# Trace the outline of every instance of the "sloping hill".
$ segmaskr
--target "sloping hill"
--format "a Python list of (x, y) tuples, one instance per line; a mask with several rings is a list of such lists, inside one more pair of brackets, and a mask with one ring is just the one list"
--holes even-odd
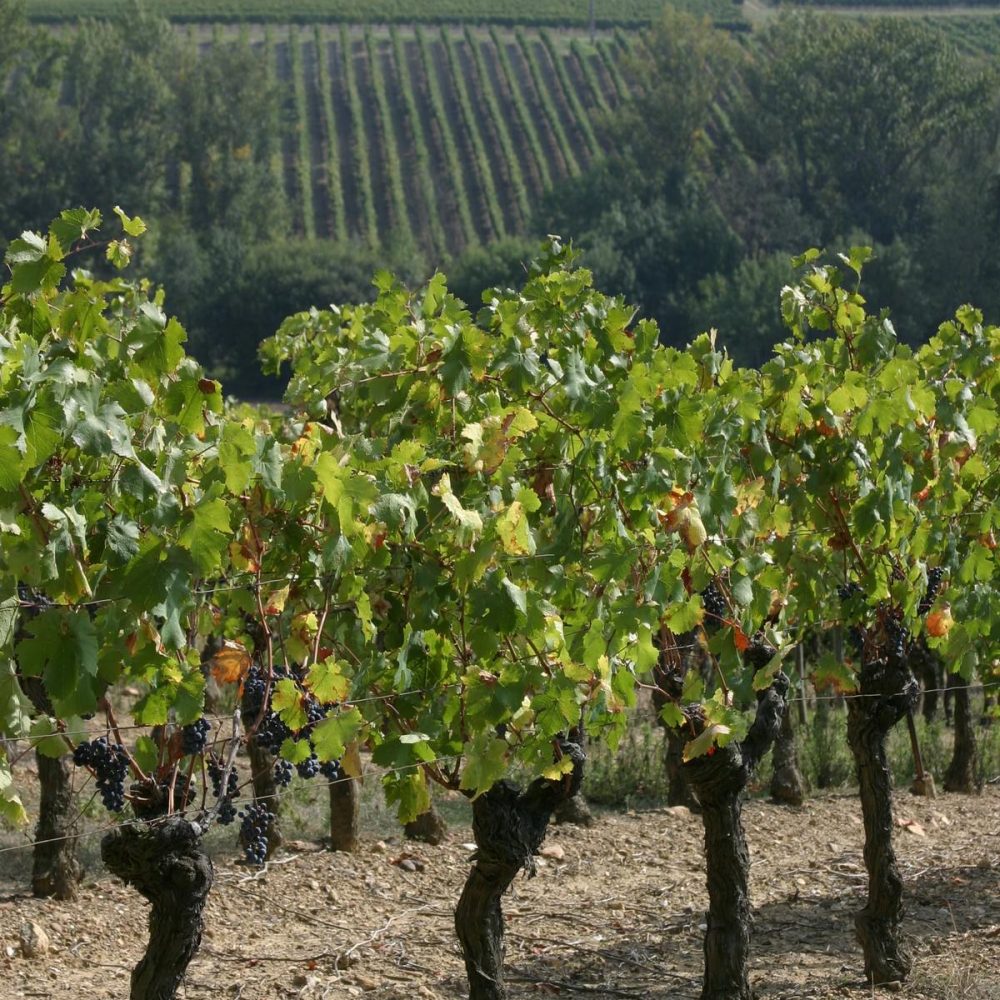
[(600, 116), (614, 109), (626, 95), (622, 63), (632, 41), (625, 33), (600, 37), (592, 44), (584, 33), (543, 29), (460, 26), (400, 26), (294, 25), (247, 29), (228, 37), (221, 27), (190, 32), (191, 45), (243, 43), (259, 50), (282, 94), (281, 153), (271, 164), (281, 180), (298, 233), (323, 238), (411, 242), (439, 257), (468, 245), (523, 231), (537, 197), (549, 186), (582, 170), (601, 152)]

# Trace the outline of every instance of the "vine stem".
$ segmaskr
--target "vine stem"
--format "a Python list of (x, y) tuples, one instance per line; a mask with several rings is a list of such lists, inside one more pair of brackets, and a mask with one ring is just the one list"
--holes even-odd
[(113, 709), (106, 695), (102, 700), (102, 707), (105, 713), (108, 726), (115, 737), (117, 743), (123, 750), (135, 776), (141, 781), (145, 781), (149, 779), (134, 757), (125, 745), (120, 733)]

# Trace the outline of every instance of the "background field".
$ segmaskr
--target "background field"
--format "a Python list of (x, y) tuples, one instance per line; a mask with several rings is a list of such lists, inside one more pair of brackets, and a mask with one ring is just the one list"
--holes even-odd
[[(485, 22), (512, 24), (583, 24), (589, 22), (590, 8), (588, 0), (420, 0), (296, 0), (286, 3), (279, 0), (161, 0), (148, 6), (160, 16), (175, 20), (214, 21), (268, 20), (273, 21), (340, 21), (373, 23), (426, 21)], [(27, 11), (32, 18), (55, 20), (119, 14), (128, 10), (128, 0), (27, 0)], [(664, 8), (664, 0), (597, 0), (595, 7), (596, 21), (603, 25), (644, 24), (656, 17)], [(689, 0), (675, 5), (708, 12), (714, 15), (729, 14), (735, 7), (729, 0)]]

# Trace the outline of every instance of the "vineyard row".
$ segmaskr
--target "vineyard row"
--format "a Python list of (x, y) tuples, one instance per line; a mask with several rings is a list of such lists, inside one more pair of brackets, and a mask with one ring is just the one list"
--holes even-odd
[[(468, 246), (525, 231), (532, 206), (549, 187), (582, 171), (602, 153), (599, 121), (628, 95), (620, 66), (635, 40), (625, 33), (591, 42), (548, 31), (421, 27), (359, 28), (346, 25), (254, 29), (242, 26), (235, 44), (251, 46), (266, 62), (278, 95), (272, 168), (286, 197), (294, 231), (305, 237), (412, 246), (438, 261)], [(190, 45), (233, 44), (233, 37), (215, 26), (210, 41), (189, 30)], [(184, 199), (186, 174), (175, 169), (178, 198)]]

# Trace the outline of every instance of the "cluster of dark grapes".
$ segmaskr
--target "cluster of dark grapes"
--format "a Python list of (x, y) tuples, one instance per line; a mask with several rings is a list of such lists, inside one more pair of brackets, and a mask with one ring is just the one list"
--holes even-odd
[(857, 583), (852, 581), (838, 587), (838, 596), (841, 601), (845, 603), (854, 598), (860, 597), (863, 593), (863, 588)]
[(329, 781), (337, 781), (343, 778), (343, 772), (339, 761), (326, 761), (321, 764), (319, 769), (321, 775)]
[(247, 861), (251, 864), (263, 866), (266, 861), (268, 849), (268, 833), (274, 818), (273, 814), (264, 806), (258, 803), (253, 803), (240, 812), (241, 822), (241, 838), (244, 848)]
[(225, 825), (232, 823), (236, 816), (236, 811), (232, 801), (239, 796), (239, 781), (235, 768), (231, 769), (229, 773), (225, 795), (222, 792), (222, 781), (224, 770), (222, 763), (216, 755), (212, 754), (206, 761), (207, 771), (213, 787), (213, 794), (216, 799), (222, 798), (218, 818), (220, 824)]
[(719, 624), (728, 617), (728, 609), (725, 599), (714, 580), (701, 592), (702, 603), (706, 616), (716, 624)]
[(298, 775), (304, 779), (310, 779), (316, 776), (320, 771), (320, 765), (317, 755), (314, 753), (307, 758), (299, 762), (295, 765)]
[(89, 767), (94, 773), (98, 790), (105, 806), (109, 811), (120, 812), (124, 808), (125, 800), (124, 784), (129, 768), (128, 759), (125, 749), (117, 743), (109, 744), (105, 736), (96, 740), (81, 743), (74, 748), (73, 759), (76, 765)]
[(261, 713), (267, 688), (266, 680), (262, 668), (255, 662), (250, 668), (243, 682), (242, 702), (241, 706), (245, 721), (249, 725), (253, 725)]
[(918, 607), (919, 614), (924, 615), (928, 613), (931, 609), (939, 591), (944, 577), (944, 570), (939, 567), (928, 569), (927, 576), (927, 587), (925, 594)]
[[(251, 727), (260, 716), (263, 709), (263, 718), (255, 733), (258, 743), (265, 748), (276, 758), (273, 769), (274, 781), (281, 787), (288, 787), (295, 772), (303, 779), (311, 779), (321, 774), (329, 780), (336, 780), (342, 775), (338, 762), (320, 762), (316, 754), (312, 753), (294, 765), (280, 756), (281, 745), (287, 740), (308, 740), (316, 724), (324, 720), (332, 706), (323, 704), (310, 695), (306, 695), (305, 706), (307, 723), (295, 734), (265, 702), (267, 687), (262, 669), (255, 664), (245, 677), (242, 702), (245, 716)], [(287, 669), (279, 669), (278, 673), (288, 676)]]
[(212, 724), (203, 718), (181, 728), (181, 747), (183, 755), (188, 756), (199, 755), (205, 751)]
[(892, 616), (885, 620), (885, 630), (887, 642), (887, 651), (893, 657), (899, 660), (904, 659), (910, 636), (908, 629)]

